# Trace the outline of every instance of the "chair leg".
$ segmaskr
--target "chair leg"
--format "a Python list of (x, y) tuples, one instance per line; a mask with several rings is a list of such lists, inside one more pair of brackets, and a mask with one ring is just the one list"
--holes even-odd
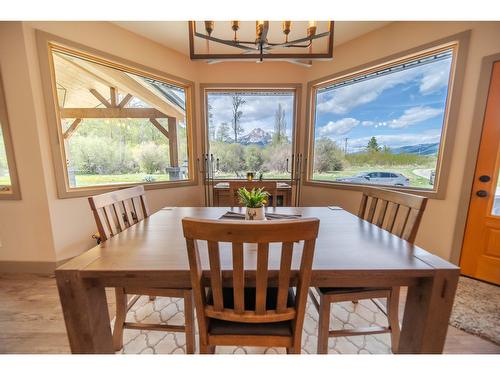
[(194, 320), (193, 299), (193, 295), (191, 290), (185, 290), (184, 293), (184, 308), (185, 324), (186, 346), (186, 354), (194, 354), (195, 350), (195, 331)]
[(399, 305), (400, 287), (393, 287), (390, 294), (389, 298), (387, 300), (387, 313), (389, 324), (391, 331), (391, 347), (394, 354), (398, 352), (400, 333), (399, 316)]
[(149, 301), (155, 301), (157, 297), (155, 296), (149, 296)]
[(318, 329), (317, 354), (327, 354), (328, 352), (329, 325), (330, 318), (331, 304), (329, 300), (325, 295), (321, 295), (320, 298), (319, 310)]
[(123, 288), (115, 288), (116, 308), (116, 312), (114, 328), (113, 333), (113, 347), (115, 351), (121, 350), (123, 346), (123, 337), (124, 323), (126, 318), (127, 310), (127, 296)]
[(215, 354), (215, 346), (205, 345), (200, 345), (200, 354)]

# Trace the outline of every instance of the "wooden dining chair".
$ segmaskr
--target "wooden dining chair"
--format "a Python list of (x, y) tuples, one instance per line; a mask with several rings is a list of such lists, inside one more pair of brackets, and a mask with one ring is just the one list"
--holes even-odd
[[(391, 332), (391, 348), (393, 353), (397, 353), (399, 342), (400, 331), (398, 311), (399, 305), (400, 287), (384, 288), (332, 288), (314, 288), (320, 297), (318, 302), (314, 293), (310, 290), (310, 296), (314, 305), (319, 312), (318, 329), (318, 339), (317, 350), (318, 354), (326, 354), (328, 350), (328, 337), (376, 334)], [(394, 191), (375, 188), (364, 188), (358, 213), (358, 217), (370, 222), (387, 231), (412, 243), (415, 239), (427, 201), (425, 197)], [(351, 301), (355, 303), (362, 299), (372, 299), (373, 303), (388, 317), (388, 327), (372, 327), (335, 330), (329, 330), (331, 303)], [(386, 298), (386, 309), (373, 299)]]
[(278, 198), (278, 183), (275, 181), (229, 181), (229, 188), (230, 200), (232, 203), (233, 207), (241, 206), (237, 192), (239, 188), (245, 187), (247, 190), (262, 188), (269, 193), (272, 198), (272, 207), (276, 207)]
[[(254, 222), (231, 220), (213, 220), (184, 218), (182, 222), (189, 260), (192, 286), (197, 314), (198, 324), (200, 353), (214, 353), (217, 345), (242, 346), (287, 347), (287, 353), (300, 353), (302, 332), (316, 238), (318, 233), (319, 220), (315, 218), (266, 222)], [(203, 273), (202, 254), (208, 253), (208, 272)], [(300, 268), (298, 272), (292, 271), (292, 258), (295, 254), (295, 260), (300, 260)], [(210, 287), (206, 289), (202, 279), (206, 276), (210, 281)], [(269, 285), (268, 280), (270, 276), (277, 280), (277, 284)], [(292, 287), (292, 280), (296, 280), (296, 295)], [(270, 258), (274, 264), (273, 270), (268, 267)], [(223, 242), (232, 244), (224, 247), (219, 245)], [(275, 245), (270, 247), (270, 243), (281, 243), (281, 246)], [(221, 253), (227, 256), (221, 258)]]
[[(115, 352), (123, 347), (123, 333), (124, 329), (152, 330), (182, 332), (186, 333), (186, 352), (190, 354), (194, 353), (195, 340), (194, 335), (194, 312), (192, 294), (191, 289), (135, 288), (115, 288), (116, 304), (116, 314), (113, 335), (113, 344)], [(88, 198), (92, 210), (94, 215), (101, 243), (142, 220), (150, 215), (143, 185), (129, 188), (102, 194)], [(184, 299), (184, 307), (185, 325), (150, 324), (126, 321), (126, 314), (142, 295), (149, 295), (151, 300), (158, 296)], [(129, 302), (128, 295), (134, 295)]]

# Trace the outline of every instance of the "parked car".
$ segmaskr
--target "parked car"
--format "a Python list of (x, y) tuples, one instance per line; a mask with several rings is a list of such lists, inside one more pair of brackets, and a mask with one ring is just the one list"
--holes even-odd
[(410, 182), (409, 178), (399, 173), (391, 172), (362, 172), (355, 176), (349, 177), (337, 178), (336, 181), (341, 182), (345, 182), (365, 184), (394, 185), (392, 186), (409, 186)]

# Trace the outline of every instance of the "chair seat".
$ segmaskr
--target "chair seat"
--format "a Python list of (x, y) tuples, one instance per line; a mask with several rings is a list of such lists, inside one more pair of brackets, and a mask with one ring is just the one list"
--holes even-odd
[(384, 291), (391, 290), (388, 288), (384, 288), (362, 287), (350, 287), (352, 288), (344, 287), (336, 287), (338, 288), (332, 287), (322, 287), (318, 288), (315, 288), (322, 294), (336, 294), (357, 293), (363, 292), (378, 291)]
[[(247, 335), (266, 336), (270, 335), (275, 336), (292, 336), (292, 320), (272, 323), (245, 323), (221, 320), (211, 318), (209, 324), (209, 335)], [(244, 288), (244, 295), (245, 310), (255, 310), (255, 302), (256, 292), (255, 288)], [(276, 307), (278, 288), (268, 288), (266, 296), (266, 309), (273, 311)], [(223, 294), (224, 308), (230, 309), (234, 308), (234, 297), (232, 288), (223, 288)], [(292, 307), (295, 303), (295, 297), (293, 288), (288, 289), (287, 307)], [(209, 304), (213, 303), (211, 287), (208, 289), (207, 300)]]

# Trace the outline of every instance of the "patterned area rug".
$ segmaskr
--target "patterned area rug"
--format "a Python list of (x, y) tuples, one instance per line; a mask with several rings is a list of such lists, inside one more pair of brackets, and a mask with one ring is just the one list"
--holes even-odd
[(489, 284), (465, 277), (460, 277), (450, 320), (451, 325), (464, 331), (487, 339), (500, 345), (500, 287)]
[[(121, 353), (128, 354), (181, 354), (185, 352), (185, 337), (183, 333), (140, 330), (124, 330), (124, 346)], [(330, 329), (345, 329), (366, 326), (385, 326), (387, 322), (385, 315), (369, 300), (363, 300), (356, 304), (349, 302), (333, 304), (330, 325)], [(148, 296), (143, 296), (128, 313), (127, 320), (133, 322), (154, 323), (183, 324), (184, 320), (183, 311), (183, 301), (179, 299), (158, 297), (155, 301), (149, 301)], [(329, 353), (336, 354), (390, 354), (390, 335), (386, 333), (376, 335), (329, 338)], [(308, 301), (302, 338), (302, 354), (315, 354), (317, 345), (317, 325), (318, 315), (312, 303)], [(285, 348), (217, 347), (216, 353), (221, 354), (286, 354)]]

